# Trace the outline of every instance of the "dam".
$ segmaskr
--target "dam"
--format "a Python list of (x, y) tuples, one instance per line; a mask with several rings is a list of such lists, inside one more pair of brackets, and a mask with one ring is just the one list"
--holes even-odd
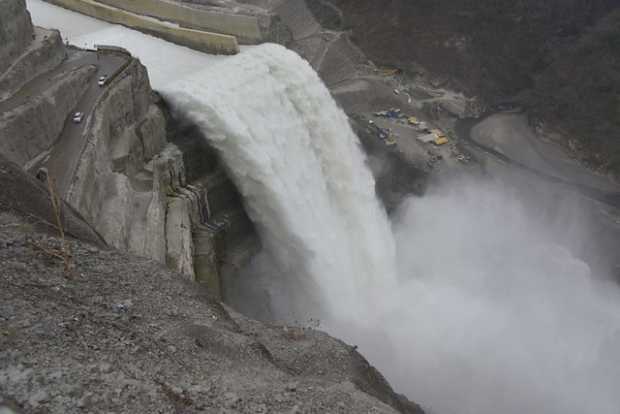
[[(120, 25), (112, 25), (103, 21), (55, 6), (41, 0), (29, 0), (27, 4), (36, 24), (43, 27), (60, 28), (63, 38), (71, 44), (82, 48), (95, 49), (97, 45), (112, 45), (124, 48), (141, 60), (144, 65), (148, 68), (150, 80), (154, 88), (158, 89), (164, 86), (176, 77), (182, 77), (221, 61), (226, 56), (206, 54), (186, 47), (181, 47), (153, 36), (147, 35)], [(170, 66), (169, 62), (178, 62)]]
[(615, 414), (620, 401), (615, 389), (620, 379), (618, 347), (620, 335), (620, 298), (616, 288), (596, 278), (587, 264), (563, 247), (560, 238), (534, 219), (516, 195), (491, 184), (465, 180), (422, 197), (407, 200), (390, 219), (374, 194), (374, 182), (346, 115), (338, 108), (324, 84), (304, 60), (279, 45), (242, 46), (239, 54), (231, 57), (207, 55), (120, 27), (72, 14), (36, 0), (28, 1), (36, 25), (59, 27), (70, 42), (82, 48), (104, 43), (121, 46), (140, 58), (146, 66), (154, 88), (163, 95), (178, 119), (196, 125), (222, 156), (265, 245), (254, 263), (258, 289), (268, 291), (274, 320), (320, 319), (321, 327), (355, 345), (403, 392), (439, 413), (517, 414), (522, 412)]

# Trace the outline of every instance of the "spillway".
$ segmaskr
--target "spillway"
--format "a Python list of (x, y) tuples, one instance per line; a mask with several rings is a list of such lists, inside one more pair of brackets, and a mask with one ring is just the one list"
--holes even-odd
[[(292, 52), (274, 44), (248, 48), (235, 57), (212, 57), (121, 27), (100, 22), (33, 0), (27, 1), (36, 24), (60, 28), (75, 45), (114, 44), (127, 48), (147, 66), (153, 84), (171, 105), (177, 117), (196, 124), (220, 152), (261, 235), (269, 261), (267, 276), (283, 276), (276, 282), (288, 297), (286, 308), (294, 307), (297, 315), (318, 316), (330, 332), (356, 344), (386, 374), (400, 392), (442, 414), (514, 414), (526, 412), (550, 414), (617, 414), (620, 403), (617, 388), (620, 380), (620, 298), (617, 287), (592, 275), (589, 267), (563, 245), (562, 236), (523, 205), (523, 201), (503, 187), (464, 180), (420, 199), (406, 201), (390, 224), (375, 195), (373, 178), (365, 165), (364, 156), (346, 118), (309, 64)], [(575, 223), (577, 218), (556, 210), (560, 223)]]
[(188, 48), (176, 45), (155, 37), (118, 25), (111, 24), (52, 5), (41, 0), (27, 0), (27, 6), (32, 16), (34, 24), (48, 28), (55, 28), (61, 30), (62, 37), (72, 45), (83, 48), (93, 49), (97, 45), (109, 45), (123, 47), (140, 59), (147, 68), (151, 84), (154, 89), (159, 89), (178, 79), (225, 60), (225, 56), (208, 55)]
[(354, 315), (365, 302), (362, 298), (376, 282), (388, 285), (395, 282), (395, 247), (388, 220), (375, 195), (374, 180), (365, 164), (365, 157), (343, 111), (336, 105), (329, 92), (309, 64), (294, 53), (278, 45), (262, 45), (230, 59), (225, 70), (206, 70), (188, 77), (164, 89), (164, 94), (179, 115), (200, 126), (213, 144), (219, 149), (243, 196), (251, 218), (258, 224), (263, 242), (274, 257), (280, 270), (299, 280), (300, 289), (311, 283), (319, 293), (323, 307), (339, 303), (340, 317), (344, 308)]

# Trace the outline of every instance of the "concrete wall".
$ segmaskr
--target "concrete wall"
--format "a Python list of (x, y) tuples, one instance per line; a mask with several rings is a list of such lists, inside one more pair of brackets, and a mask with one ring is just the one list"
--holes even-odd
[(139, 14), (146, 15), (176, 23), (186, 27), (233, 35), (238, 38), (241, 43), (254, 44), (261, 42), (262, 36), (257, 17), (201, 9), (161, 0), (98, 0), (98, 2)]
[(186, 46), (203, 52), (215, 54), (237, 54), (239, 50), (236, 38), (233, 36), (177, 27), (170, 24), (161, 23), (155, 20), (89, 0), (45, 0), (50, 3), (102, 20), (136, 29), (164, 39), (174, 43)]

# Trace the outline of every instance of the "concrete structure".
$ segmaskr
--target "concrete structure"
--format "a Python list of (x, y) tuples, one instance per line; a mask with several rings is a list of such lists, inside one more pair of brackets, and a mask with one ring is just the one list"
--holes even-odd
[(189, 47), (193, 49), (212, 54), (235, 54), (239, 52), (238, 40), (233, 36), (185, 28), (174, 24), (143, 16), (91, 0), (46, 0), (47, 2), (108, 22), (122, 25), (139, 30), (177, 44)]
[(179, 24), (180, 26), (194, 29), (226, 34), (235, 36), (242, 44), (257, 44), (263, 40), (258, 18), (254, 16), (235, 14), (231, 12), (210, 10), (188, 6), (164, 0), (96, 0), (101, 3), (138, 14), (150, 16), (159, 19)]

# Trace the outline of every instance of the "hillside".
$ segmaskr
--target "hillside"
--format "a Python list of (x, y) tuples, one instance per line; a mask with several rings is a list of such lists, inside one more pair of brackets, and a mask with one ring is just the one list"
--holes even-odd
[[(604, 171), (610, 168), (619, 174), (620, 126), (618, 119), (620, 82), (620, 31), (618, 2), (614, 0), (556, 0), (543, 2), (534, 0), (514, 1), (427, 0), (421, 1), (394, 0), (386, 3), (367, 0), (333, 0), (331, 4), (343, 11), (340, 21), (331, 9), (317, 6), (313, 8), (325, 20), (351, 30), (354, 42), (377, 64), (402, 68), (408, 75), (429, 78), (436, 84), (462, 91), (471, 96), (480, 96), (489, 106), (506, 101), (515, 101), (529, 109), (533, 121), (546, 120), (551, 128), (565, 131), (566, 138), (563, 143), (589, 164)], [(579, 144), (569, 146), (569, 137)], [(310, 1), (316, 5), (325, 4), (321, 1)]]

